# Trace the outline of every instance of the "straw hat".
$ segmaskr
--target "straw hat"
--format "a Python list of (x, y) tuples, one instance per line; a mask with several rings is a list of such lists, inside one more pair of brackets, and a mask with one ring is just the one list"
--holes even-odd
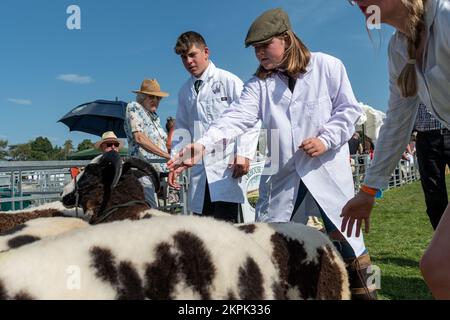
[(154, 79), (144, 79), (142, 82), (140, 90), (131, 91), (135, 93), (140, 93), (150, 95), (162, 97), (166, 97), (170, 95), (169, 94), (160, 90), (160, 86), (156, 80)]
[(95, 147), (96, 149), (100, 149), (100, 146), (105, 142), (115, 142), (119, 143), (119, 145), (118, 149), (120, 150), (123, 146), (123, 142), (119, 140), (113, 131), (108, 131), (104, 133), (103, 134), (101, 140), (100, 140), (95, 143)]

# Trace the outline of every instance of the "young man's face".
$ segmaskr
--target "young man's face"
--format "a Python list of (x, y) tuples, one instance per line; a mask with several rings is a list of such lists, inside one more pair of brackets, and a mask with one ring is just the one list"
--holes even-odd
[(198, 47), (194, 44), (186, 53), (181, 55), (182, 62), (187, 71), (192, 75), (196, 77), (200, 77), (208, 66), (209, 62), (209, 49), (206, 47)]

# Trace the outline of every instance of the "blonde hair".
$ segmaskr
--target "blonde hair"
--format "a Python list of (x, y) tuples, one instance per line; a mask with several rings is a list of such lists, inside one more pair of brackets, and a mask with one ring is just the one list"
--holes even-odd
[[(295, 77), (301, 73), (303, 74), (307, 72), (306, 68), (309, 63), (311, 58), (311, 54), (309, 50), (297, 36), (291, 30), (287, 30), (283, 35), (277, 37), (287, 41), (289, 45), (285, 50), (283, 59), (279, 67), (287, 72), (289, 76)], [(255, 74), (258, 78), (263, 79), (263, 80), (271, 76), (276, 70), (266, 70), (261, 64), (257, 70)]]
[[(421, 34), (425, 27), (424, 15), (425, 13), (425, 4), (427, 0), (402, 0), (403, 5), (407, 8), (409, 13), (406, 38), (407, 36), (408, 43), (408, 56), (410, 60), (417, 60), (417, 50), (421, 41)], [(397, 80), (397, 84), (403, 97), (411, 97), (416, 95), (418, 91), (416, 68), (415, 64), (408, 62), (402, 70)]]

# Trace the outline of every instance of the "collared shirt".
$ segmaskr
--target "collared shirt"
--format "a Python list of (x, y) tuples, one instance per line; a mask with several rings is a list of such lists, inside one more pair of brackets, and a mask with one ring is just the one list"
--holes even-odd
[[(167, 134), (161, 126), (159, 117), (156, 113), (152, 113), (146, 110), (143, 106), (136, 102), (132, 102), (127, 105), (126, 112), (126, 118), (124, 128), (127, 135), (129, 150), (129, 156), (136, 156), (146, 160), (159, 159), (165, 159), (144, 149), (135, 141), (133, 133), (136, 132), (142, 132), (158, 147), (167, 153), (166, 140), (167, 142)], [(166, 163), (154, 163), (153, 165), (157, 171), (162, 172), (167, 171)]]
[(422, 132), (435, 130), (439, 130), (443, 128), (442, 124), (438, 121), (426, 107), (424, 103), (420, 103), (417, 116), (415, 122), (415, 130)]

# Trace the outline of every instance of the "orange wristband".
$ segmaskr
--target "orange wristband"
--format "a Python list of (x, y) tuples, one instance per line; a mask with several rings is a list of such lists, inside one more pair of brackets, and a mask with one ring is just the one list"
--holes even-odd
[(361, 185), (360, 190), (361, 191), (372, 196), (376, 196), (376, 195), (378, 191), (377, 189), (371, 188), (365, 185)]

